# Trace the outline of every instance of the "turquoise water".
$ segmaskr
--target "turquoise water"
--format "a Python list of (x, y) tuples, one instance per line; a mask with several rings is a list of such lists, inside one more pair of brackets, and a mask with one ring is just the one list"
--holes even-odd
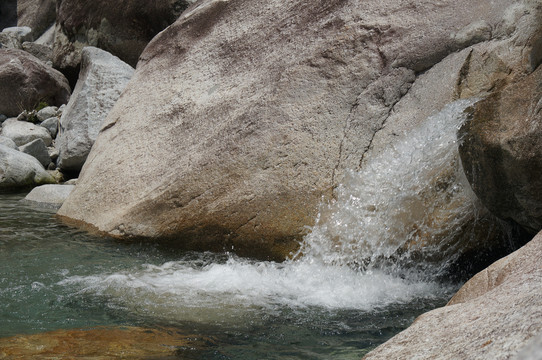
[(181, 252), (145, 244), (127, 244), (112, 239), (95, 237), (58, 223), (51, 212), (40, 210), (20, 202), (25, 194), (0, 194), (0, 337), (102, 325), (172, 326), (215, 339), (215, 343), (202, 358), (231, 359), (356, 359), (408, 326), (421, 313), (446, 303), (456, 287), (427, 281), (416, 281), (374, 270), (365, 272), (346, 266), (331, 266), (313, 258), (280, 264), (239, 258), (229, 254)]

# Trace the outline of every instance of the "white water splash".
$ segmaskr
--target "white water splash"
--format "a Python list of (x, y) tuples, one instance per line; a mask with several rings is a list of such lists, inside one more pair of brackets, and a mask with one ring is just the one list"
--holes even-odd
[(310, 307), (369, 310), (393, 304), (407, 303), (417, 299), (443, 296), (450, 289), (435, 282), (435, 273), (428, 274), (424, 266), (403, 271), (411, 249), (420, 249), (421, 244), (434, 244), (423, 248), (427, 252), (439, 253), (458, 245), (453, 239), (475, 215), (479, 207), (461, 171), (457, 153), (456, 132), (465, 117), (463, 111), (473, 101), (460, 101), (450, 105), (379, 156), (371, 160), (360, 173), (350, 172), (342, 185), (338, 188), (336, 201), (323, 207), (317, 224), (306, 238), (296, 259), (283, 263), (261, 262), (231, 257), (226, 262), (201, 264), (191, 260), (169, 262), (159, 266), (149, 265), (130, 271), (82, 277), (72, 276), (58, 284), (62, 286), (73, 287), (76, 294), (106, 297), (116, 303), (133, 311), (160, 317), (197, 321), (208, 321), (212, 319), (237, 318), (256, 309), (265, 309), (272, 312), (281, 308), (299, 309)]

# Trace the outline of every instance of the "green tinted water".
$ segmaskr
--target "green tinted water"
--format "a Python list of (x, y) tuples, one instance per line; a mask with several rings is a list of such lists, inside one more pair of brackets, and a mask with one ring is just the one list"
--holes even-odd
[(436, 284), (421, 284), (376, 273), (364, 274), (349, 269), (328, 267), (314, 262), (277, 264), (241, 259), (227, 254), (189, 253), (161, 249), (150, 245), (122, 243), (111, 239), (95, 237), (58, 223), (51, 212), (39, 210), (20, 202), (25, 194), (0, 194), (0, 337), (102, 325), (172, 326), (216, 339), (216, 345), (203, 358), (230, 359), (356, 359), (409, 325), (418, 314), (445, 303), (454, 289)]

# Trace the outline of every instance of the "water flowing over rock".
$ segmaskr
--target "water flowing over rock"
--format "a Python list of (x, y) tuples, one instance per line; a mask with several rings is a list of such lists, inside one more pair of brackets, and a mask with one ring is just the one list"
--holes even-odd
[(56, 144), (60, 154), (58, 164), (61, 169), (74, 172), (78, 172), (83, 165), (97, 136), (101, 126), (108, 113), (119, 97), (122, 91), (132, 76), (134, 69), (116, 57), (98, 48), (87, 47), (82, 50), (82, 62), (80, 75), (76, 86), (68, 104), (64, 110), (60, 122), (60, 129)]
[[(503, 62), (521, 68), (526, 61), (521, 54), (532, 46), (529, 33), (536, 23), (541, 5), (531, 1), (514, 2), (523, 10), (515, 23), (509, 25), (506, 19), (516, 13), (509, 1), (444, 1), (437, 7), (430, 1), (408, 4), (389, 1), (329, 1), (316, 3), (303, 1), (215, 1), (200, 1), (182, 14), (177, 22), (153, 39), (142, 55), (134, 78), (110, 113), (82, 172), (79, 185), (60, 210), (59, 215), (87, 223), (114, 236), (164, 238), (194, 249), (229, 250), (258, 257), (285, 258), (316, 218), (319, 202), (333, 198), (333, 192), (349, 169), (360, 170), (378, 132), (384, 127), (393, 127), (392, 115), (397, 119), (416, 112), (416, 101), (397, 109), (400, 101), (407, 96), (412, 83), (422, 79), (415, 76), (452, 54), (455, 72), (441, 68), (439, 75), (426, 81), (453, 83), (451, 91), (437, 101), (429, 101), (423, 112), (412, 121), (420, 123), (447, 103), (463, 95), (470, 74), (465, 64), (475, 65), (488, 54), (502, 55)], [(451, 54), (484, 39), (495, 41), (475, 51)], [(472, 92), (490, 90), (491, 81), (486, 81)], [(402, 130), (412, 126), (401, 122)]]
[(400, 333), (367, 355), (364, 359), (368, 360), (377, 359), (421, 358), (456, 359), (463, 358), (508, 359), (517, 354), (528, 342), (542, 331), (542, 298), (540, 294), (542, 290), (542, 232), (527, 245), (508, 256), (498, 261), (469, 280), (450, 301), (447, 306), (423, 314), (406, 330)]
[(52, 176), (45, 170), (38, 160), (31, 156), (10, 148), (1, 144), (0, 145), (0, 189), (5, 189), (26, 187), (44, 184), (51, 184), (56, 182)]
[(78, 66), (81, 60), (81, 50), (87, 46), (93, 46), (101, 48), (117, 56), (126, 62), (135, 67), (139, 56), (147, 44), (155, 35), (177, 19), (178, 15), (194, 0), (158, 0), (154, 1), (138, 0), (123, 1), (112, 7), (109, 1), (61, 0), (58, 7), (53, 60), (55, 67), (67, 72), (74, 71)]
[(71, 90), (67, 80), (61, 73), (45, 65), (38, 59), (22, 50), (10, 49), (0, 49), (0, 113), (9, 116), (16, 116), (24, 110), (29, 110), (35, 108), (41, 100), (51, 105), (59, 106), (68, 102)]
[(473, 189), (489, 210), (503, 219), (514, 221), (533, 234), (542, 229), (542, 65), (535, 72), (515, 83), (504, 87), (476, 105), (473, 119), (465, 124), (460, 131), (461, 141), (460, 152), (465, 171)]

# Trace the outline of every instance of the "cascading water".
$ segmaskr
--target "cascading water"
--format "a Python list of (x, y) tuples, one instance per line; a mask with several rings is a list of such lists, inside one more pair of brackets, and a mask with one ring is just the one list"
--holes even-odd
[(469, 247), (476, 231), (475, 225), (483, 212), (462, 173), (457, 152), (456, 131), (466, 116), (463, 111), (473, 102), (464, 100), (451, 104), (383, 152), (367, 161), (361, 172), (349, 172), (336, 191), (336, 200), (323, 204), (316, 224), (292, 259), (281, 263), (255, 261), (226, 254), (164, 252), (135, 244), (121, 244), (108, 240), (100, 240), (50, 222), (50, 217), (11, 200), (0, 208), (0, 268), (4, 277), (0, 279), (0, 319), (0, 336), (82, 326), (117, 324), (172, 325), (217, 337), (223, 344), (219, 352), (231, 355), (206, 358), (328, 358), (332, 356), (343, 359), (356, 358), (409, 324), (420, 312), (444, 304), (457, 287), (438, 280), (456, 256)]

